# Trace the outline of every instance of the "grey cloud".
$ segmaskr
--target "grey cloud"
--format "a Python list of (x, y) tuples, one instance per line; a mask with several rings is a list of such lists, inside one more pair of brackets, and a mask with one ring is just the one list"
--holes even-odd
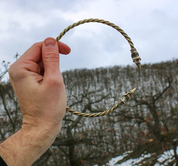
[(54, 18), (46, 22), (46, 24), (42, 26), (38, 26), (34, 24), (30, 25), (30, 28), (28, 29), (24, 29), (17, 21), (13, 21), (9, 23), (9, 27), (4, 33), (8, 34), (8, 36), (2, 40), (0, 40), (0, 43), (3, 48), (4, 49), (0, 49), (3, 50), (0, 56), (0, 60), (2, 61), (4, 59), (11, 62), (15, 61), (16, 60), (12, 57), (16, 54), (17, 51), (21, 56), (33, 43), (40, 41), (44, 41), (43, 40), (48, 37), (52, 37), (56, 38), (63, 29), (70, 24), (70, 23), (62, 18), (58, 17), (52, 17)]
[[(115, 13), (114, 17), (110, 16), (108, 10), (108, 16), (105, 18), (121, 27), (131, 38), (135, 45), (142, 59), (142, 63), (151, 63), (169, 60), (173, 58), (178, 58), (177, 54), (178, 50), (177, 44), (178, 42), (177, 32), (178, 26), (178, 17), (174, 14), (177, 13), (177, 8), (172, 15), (165, 8), (155, 9), (148, 14), (145, 14), (143, 10), (135, 10), (135, 13), (127, 11), (127, 16), (123, 18), (122, 17), (121, 13)], [(51, 11), (56, 10), (64, 11), (67, 13), (78, 13), (83, 12), (82, 4), (85, 9), (87, 5), (94, 0), (86, 3), (80, 0), (74, 1), (58, 1), (54, 0), (48, 1), (38, 1), (38, 3), (34, 1), (30, 1), (14, 0), (8, 10), (12, 10), (15, 5), (17, 10), (31, 13), (35, 13), (45, 20), (42, 24), (36, 25), (35, 23), (31, 23), (28, 28), (24, 28), (22, 20), (9, 20), (9, 28), (5, 30), (7, 37), (3, 41), (0, 39), (1, 48), (0, 51), (0, 62), (4, 59), (10, 61), (14, 61), (13, 56), (18, 52), (21, 54), (34, 43), (45, 39), (45, 38), (50, 36), (56, 38), (60, 32), (69, 25), (73, 23), (72, 19), (66, 20), (65, 16), (52, 15)], [(121, 34), (120, 34), (115, 30), (110, 27), (103, 25), (97, 25), (102, 27), (100, 33), (98, 33), (98, 29), (91, 26), (88, 32), (86, 29), (80, 31), (80, 28), (74, 28), (65, 34), (61, 41), (69, 45), (72, 50), (71, 54), (66, 56), (61, 55), (61, 67), (62, 71), (78, 68), (92, 68), (119, 65), (133, 64), (130, 55), (130, 49), (128, 44)], [(89, 18), (91, 13), (86, 11), (86, 18)], [(102, 16), (101, 12), (98, 8), (99, 15)], [(119, 10), (119, 4), (114, 11), (118, 8)], [(102, 14), (105, 16), (106, 12)], [(144, 17), (141, 17), (143, 13)]]
[[(95, 30), (91, 28), (91, 32), (92, 36), (82, 36), (72, 35), (64, 36), (61, 41), (63, 41), (68, 44), (71, 48), (72, 50), (71, 54), (66, 57), (61, 57), (61, 66), (62, 70), (65, 70), (79, 68), (93, 68), (106, 66), (122, 64), (122, 60), (126, 61), (125, 63), (127, 63), (127, 57), (130, 61), (129, 45), (128, 44), (121, 34), (114, 29), (113, 30), (110, 26), (109, 28), (104, 28), (104, 30), (99, 34), (95, 33)], [(125, 56), (126, 57), (124, 60), (122, 54), (126, 49), (129, 54), (129, 55)], [(122, 46), (127, 44), (129, 48), (122, 48), (124, 47)], [(116, 61), (112, 61), (112, 59), (117, 59)]]
[[(86, 1), (78, 0), (49, 0), (51, 1), (47, 0), (30, 1), (26, 0), (8, 0), (9, 8), (12, 9), (17, 9), (17, 8), (25, 12), (37, 12), (35, 13), (43, 12), (47, 12), (53, 10), (59, 10), (67, 12), (68, 11), (73, 12), (77, 12), (77, 10), (79, 10), (81, 5), (85, 6), (86, 5)], [(91, 0), (93, 1), (95, 0)]]

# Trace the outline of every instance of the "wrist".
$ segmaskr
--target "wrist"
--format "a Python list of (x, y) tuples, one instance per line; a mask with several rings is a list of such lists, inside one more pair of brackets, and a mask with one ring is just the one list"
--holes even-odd
[(28, 118), (24, 117), (22, 122), (22, 126), (21, 131), (22, 129), (25, 133), (26, 132), (30, 131), (35, 133), (36, 132), (41, 132), (42, 135), (47, 134), (45, 135), (50, 135), (52, 137), (56, 137), (59, 133), (61, 129), (62, 125), (62, 120), (58, 121), (59, 122), (54, 122), (41, 119), (37, 118), (29, 117)]
[(31, 126), (24, 124), (20, 130), (10, 137), (0, 145), (0, 155), (4, 160), (7, 164), (9, 166), (13, 166), (24, 165), (29, 166), (33, 164), (51, 145), (54, 141), (56, 137), (57, 133), (56, 130), (54, 133), (54, 130), (48, 126), (39, 127), (35, 126)]

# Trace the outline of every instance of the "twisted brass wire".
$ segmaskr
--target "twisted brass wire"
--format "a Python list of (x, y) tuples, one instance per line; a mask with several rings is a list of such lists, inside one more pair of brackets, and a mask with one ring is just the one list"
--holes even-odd
[[(141, 68), (140, 60), (141, 60), (137, 51), (135, 48), (133, 43), (129, 36), (118, 26), (108, 21), (107, 21), (100, 19), (95, 19), (91, 18), (89, 19), (85, 19), (77, 22), (69, 26), (61, 32), (57, 38), (56, 37), (56, 41), (59, 41), (66, 33), (67, 32), (71, 29), (77, 26), (85, 23), (94, 22), (105, 24), (112, 27), (121, 33), (125, 38), (128, 42), (130, 46), (131, 50), (131, 56), (133, 60), (139, 68), (140, 70)], [(106, 115), (118, 108), (120, 104), (121, 105), (124, 104), (131, 99), (132, 96), (136, 89), (134, 89), (129, 92), (124, 94), (116, 105), (115, 105), (110, 109), (103, 112), (95, 113), (81, 113), (71, 109), (70, 107), (66, 107), (66, 111), (68, 111), (73, 114), (80, 116), (87, 117), (94, 117)]]
[(71, 109), (70, 107), (66, 107), (66, 111), (68, 111), (73, 114), (80, 116), (87, 117), (94, 117), (106, 115), (110, 113), (115, 110), (115, 109), (119, 107), (119, 105), (125, 104), (126, 102), (130, 100), (132, 96), (136, 89), (136, 88), (134, 89), (133, 90), (129, 92), (124, 94), (116, 105), (115, 105), (110, 109), (103, 112), (95, 113), (91, 113), (93, 114), (89, 113), (89, 114), (85, 113), (81, 113)]
[(60, 34), (56, 39), (58, 42), (62, 37), (63, 36), (64, 36), (66, 32), (67, 32), (71, 29), (77, 26), (85, 23), (94, 22), (105, 24), (112, 27), (118, 31), (125, 37), (129, 44), (131, 48), (134, 48), (134, 45), (129, 36), (118, 26), (108, 21), (107, 21), (100, 19), (95, 19), (91, 18), (89, 19), (85, 19), (77, 22), (69, 26), (60, 33)]

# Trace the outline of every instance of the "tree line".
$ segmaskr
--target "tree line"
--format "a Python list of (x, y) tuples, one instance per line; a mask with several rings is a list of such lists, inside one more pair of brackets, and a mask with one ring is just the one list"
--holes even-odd
[[(52, 146), (32, 165), (37, 166), (43, 165), (44, 166), (74, 166), (107, 165), (108, 161), (113, 158), (126, 153), (128, 154), (116, 163), (120, 164), (130, 159), (141, 157), (150, 153), (149, 157), (140, 160), (134, 165), (153, 165), (157, 163), (170, 165), (176, 164), (178, 166), (178, 155), (176, 149), (178, 145), (178, 67), (178, 59), (170, 61), (152, 64), (144, 64), (140, 70), (132, 66), (117, 66), (105, 68), (89, 69), (79, 69), (62, 72), (66, 88), (68, 102), (68, 106), (77, 111), (85, 113), (95, 113), (104, 111), (110, 108), (117, 103), (125, 92), (137, 87), (137, 89), (131, 100), (127, 103), (108, 115), (100, 117), (90, 118), (79, 117), (67, 112), (63, 120), (63, 126)], [(0, 140), (1, 142), (20, 129), (22, 121), (19, 104), (9, 81), (3, 82), (1, 79), (0, 86)], [(173, 150), (172, 158), (169, 162), (165, 159), (160, 163), (159, 158), (164, 152), (171, 149)], [(4, 61), (4, 71), (1, 71), (0, 76), (2, 78), (7, 71), (7, 65)]]

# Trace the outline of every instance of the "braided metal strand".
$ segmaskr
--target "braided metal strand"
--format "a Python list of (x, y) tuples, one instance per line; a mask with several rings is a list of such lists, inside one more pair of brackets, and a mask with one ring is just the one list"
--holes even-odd
[(113, 23), (112, 23), (108, 21), (102, 20), (104, 19), (100, 19), (94, 18), (96, 19), (92, 18), (89, 18), (91, 19), (85, 19), (77, 22), (69, 26), (61, 32), (57, 38), (56, 39), (58, 42), (62, 37), (63, 36), (64, 36), (66, 32), (67, 32), (71, 29), (77, 26), (85, 23), (94, 22), (105, 24), (112, 27), (121, 33), (125, 38), (128, 42), (130, 46), (131, 50), (131, 56), (133, 60), (133, 62), (137, 65), (139, 69), (141, 69), (141, 65), (140, 62), (141, 58), (140, 58), (138, 53), (132, 41), (128, 35), (118, 26)]
[(66, 111), (68, 111), (73, 114), (80, 116), (87, 117), (94, 117), (106, 115), (110, 113), (115, 110), (115, 109), (119, 107), (119, 105), (125, 104), (126, 102), (130, 100), (132, 96), (136, 89), (136, 88), (132, 90), (129, 92), (124, 94), (116, 105), (115, 105), (110, 109), (103, 112), (95, 113), (91, 114), (91, 113), (89, 114), (85, 113), (81, 113), (71, 109), (70, 107), (66, 107)]
[(69, 26), (60, 33), (60, 34), (56, 39), (58, 42), (62, 37), (63, 36), (64, 36), (66, 32), (67, 32), (71, 29), (81, 24), (92, 22), (95, 22), (105, 24), (112, 27), (121, 33), (125, 38), (128, 42), (131, 48), (134, 48), (134, 45), (129, 36), (118, 26), (113, 23), (111, 23), (111, 22), (100, 19), (95, 19), (91, 18), (89, 19), (85, 19), (77, 22)]
[[(121, 33), (125, 38), (128, 42), (130, 46), (131, 50), (131, 56), (133, 60), (133, 61), (141, 70), (140, 58), (138, 53), (132, 41), (128, 35), (118, 26), (113, 23), (101, 19), (91, 18), (89, 19), (85, 19), (77, 22), (69, 26), (61, 32), (57, 38), (56, 37), (56, 41), (59, 41), (62, 37), (63, 36), (71, 29), (77, 26), (85, 23), (94, 22), (105, 24), (112, 27)], [(121, 98), (119, 102), (110, 109), (103, 112), (96, 113), (90, 114), (85, 113), (81, 113), (71, 109), (70, 107), (66, 107), (66, 111), (68, 111), (73, 114), (80, 116), (87, 117), (93, 117), (102, 116), (108, 114), (116, 109), (120, 105), (124, 104), (131, 99), (131, 97), (135, 91), (137, 89), (133, 89), (131, 92), (124, 94)]]

